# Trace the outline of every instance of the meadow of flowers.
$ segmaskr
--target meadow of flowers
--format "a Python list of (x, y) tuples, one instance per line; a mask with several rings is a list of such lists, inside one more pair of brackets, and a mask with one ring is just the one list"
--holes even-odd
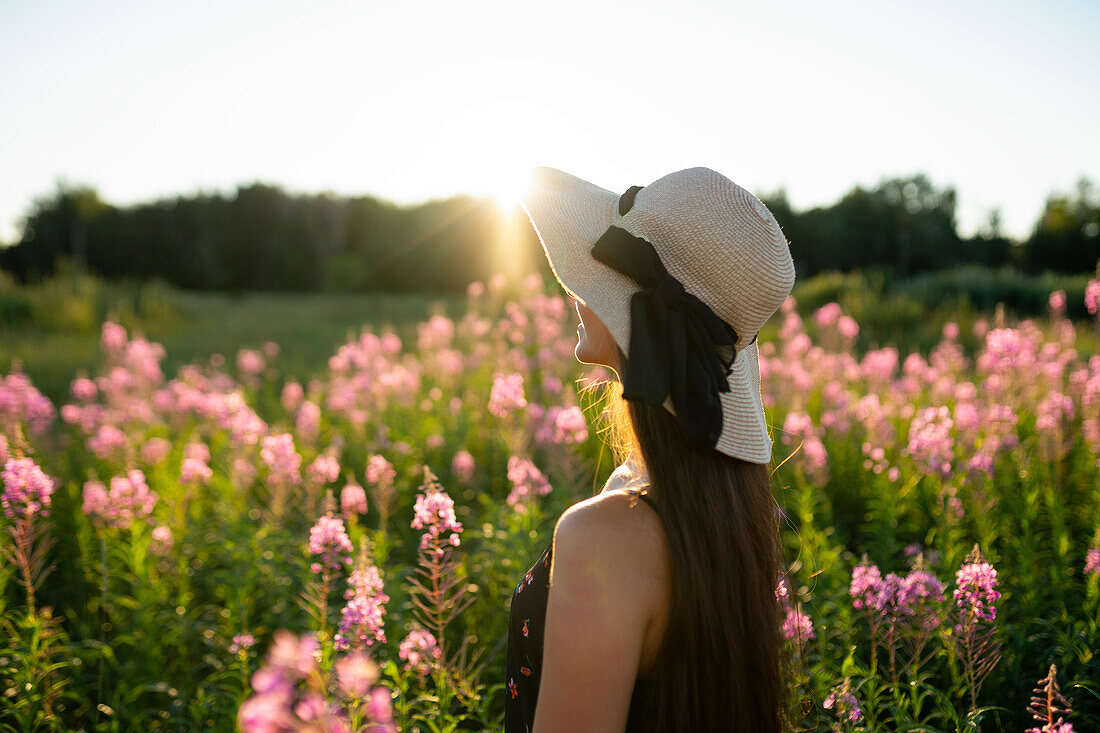
[[(576, 315), (566, 300), (533, 275), (514, 294), (500, 281), (472, 284), (463, 318), (433, 317), (418, 325), (414, 343), (367, 329), (346, 341), (306, 380), (280, 373), (280, 346), (270, 341), (163, 374), (164, 349), (110, 320), (102, 324), (102, 362), (94, 374), (75, 374), (66, 403), (54, 405), (18, 369), (0, 377), (3, 550), (0, 720), (8, 730), (444, 731), (502, 729), (507, 608), (513, 587), (544, 547), (561, 510), (598, 490), (615, 464), (598, 431), (611, 384), (606, 371), (574, 360)], [(941, 342), (926, 356), (885, 347), (854, 354), (859, 325), (834, 302), (802, 315), (790, 297), (760, 347), (763, 396), (775, 439), (773, 484), (782, 519), (787, 572), (777, 583), (796, 728), (808, 730), (1100, 731), (1100, 355), (1077, 352), (1081, 330), (1099, 328), (1100, 280), (1085, 293), (1092, 321), (1075, 325), (1066, 319), (1064, 293), (1051, 293), (1048, 317), (1016, 323), (980, 320), (973, 327), (981, 349), (967, 354), (957, 323), (944, 324)]]

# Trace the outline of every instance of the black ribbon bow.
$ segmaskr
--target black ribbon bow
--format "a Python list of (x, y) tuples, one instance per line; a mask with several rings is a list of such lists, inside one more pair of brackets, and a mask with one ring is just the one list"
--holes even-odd
[[(722, 431), (722, 407), (718, 392), (729, 392), (728, 376), (737, 355), (735, 345), (739, 338), (735, 330), (697, 297), (685, 291), (683, 285), (667, 271), (651, 243), (612, 224), (590, 250), (595, 259), (634, 280), (642, 289), (632, 295), (630, 303), (631, 321), (630, 351), (622, 375), (623, 399), (640, 400), (659, 408), (670, 395), (677, 416), (690, 441), (704, 449), (713, 449)], [(728, 357), (722, 352), (728, 347)]]

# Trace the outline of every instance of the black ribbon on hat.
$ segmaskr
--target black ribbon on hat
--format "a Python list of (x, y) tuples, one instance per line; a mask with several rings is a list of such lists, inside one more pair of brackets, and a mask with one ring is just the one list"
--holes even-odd
[[(702, 448), (713, 449), (722, 431), (722, 405), (718, 393), (729, 391), (728, 376), (737, 355), (735, 345), (739, 338), (735, 330), (697, 297), (686, 291), (681, 282), (668, 272), (651, 243), (612, 224), (590, 250), (596, 260), (635, 281), (642, 288), (632, 295), (630, 303), (631, 321), (630, 351), (622, 375), (623, 399), (640, 400), (659, 408), (670, 395), (676, 414), (690, 441)], [(631, 208), (634, 196), (641, 187), (635, 186), (622, 195), (619, 207), (621, 217)], [(722, 347), (728, 348), (729, 357), (724, 356)]]

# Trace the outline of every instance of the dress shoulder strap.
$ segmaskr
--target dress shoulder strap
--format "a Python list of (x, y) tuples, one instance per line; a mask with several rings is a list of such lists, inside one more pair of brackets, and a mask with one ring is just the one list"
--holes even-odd
[(657, 513), (657, 508), (655, 503), (653, 499), (646, 493), (634, 491), (629, 492), (634, 494), (644, 501)]

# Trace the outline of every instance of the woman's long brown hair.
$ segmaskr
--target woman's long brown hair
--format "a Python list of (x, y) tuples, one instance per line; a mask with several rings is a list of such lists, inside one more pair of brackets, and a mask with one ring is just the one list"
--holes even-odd
[(768, 733), (781, 731), (788, 695), (781, 669), (780, 611), (775, 595), (780, 560), (776, 504), (770, 489), (768, 466), (735, 459), (715, 450), (701, 451), (688, 443), (675, 417), (665, 409), (622, 399), (618, 383), (607, 385), (610, 403), (604, 418), (610, 420), (612, 447), (620, 461), (631, 450), (639, 451), (650, 477), (650, 491), (667, 536), (672, 571), (671, 608), (666, 632), (658, 654), (652, 696), (645, 702), (647, 723), (656, 731), (718, 731)]

